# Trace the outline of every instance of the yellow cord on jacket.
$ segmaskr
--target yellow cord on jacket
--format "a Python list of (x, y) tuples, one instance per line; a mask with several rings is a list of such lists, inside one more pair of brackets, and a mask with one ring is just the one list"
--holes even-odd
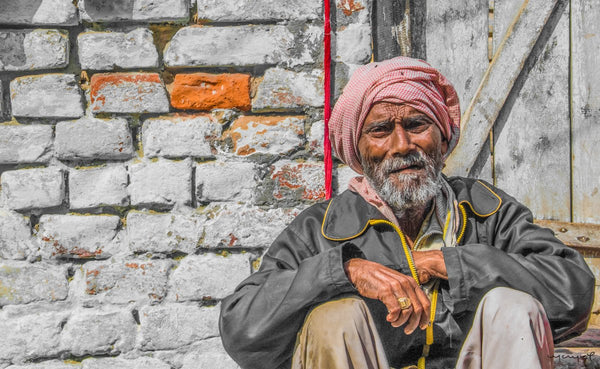
[[(428, 356), (430, 347), (433, 343), (433, 326), (435, 319), (436, 306), (437, 305), (439, 281), (433, 285), (430, 318), (429, 326), (426, 329), (426, 342), (423, 348), (423, 353), (421, 357), (418, 361), (417, 369), (425, 369), (425, 358)], [(419, 286), (421, 285), (417, 273), (411, 253), (406, 241), (406, 239), (402, 231), (392, 222), (385, 220), (372, 220), (368, 223), (372, 225), (379, 224), (386, 224), (393, 227), (401, 238), (402, 247), (406, 257), (413, 278)], [(448, 227), (448, 222), (447, 220), (444, 232), (444, 234)]]

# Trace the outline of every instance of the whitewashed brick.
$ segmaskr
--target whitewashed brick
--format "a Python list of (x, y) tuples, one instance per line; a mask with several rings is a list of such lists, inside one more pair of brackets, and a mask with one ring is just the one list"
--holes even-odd
[(0, 71), (23, 71), (27, 70), (61, 68), (68, 64), (69, 48), (68, 34), (63, 31), (48, 29), (36, 29), (34, 30), (10, 30), (0, 31)]
[(142, 308), (139, 313), (141, 326), (141, 346), (142, 350), (161, 350), (176, 349), (210, 337), (219, 337), (218, 323), (219, 311), (219, 306), (207, 307), (200, 307), (196, 305), (170, 304), (159, 306), (147, 306)]
[(71, 209), (83, 209), (102, 206), (125, 206), (129, 204), (128, 193), (127, 195), (128, 173), (124, 165), (83, 169), (71, 169), (69, 172), (69, 203)]
[(338, 194), (346, 190), (352, 178), (357, 177), (362, 175), (357, 173), (348, 166), (344, 165), (341, 165), (336, 168), (337, 176), (336, 174), (337, 190)]
[(91, 108), (94, 113), (164, 113), (169, 111), (169, 100), (164, 86), (162, 81), (157, 73), (99, 73), (93, 75), (90, 82), (90, 88)]
[(212, 369), (215, 363), (219, 363), (219, 369), (241, 369), (226, 352), (222, 345), (221, 338), (211, 338), (201, 341), (195, 345), (193, 350), (184, 357), (181, 369)]
[(102, 159), (128, 159), (132, 157), (134, 153), (132, 141), (132, 135), (129, 129), (127, 121), (122, 118), (108, 119), (108, 120), (86, 117), (72, 121), (64, 121), (57, 123), (55, 135), (55, 151), (56, 155), (59, 159), (68, 160), (91, 159), (95, 160)]
[(82, 273), (85, 281), (84, 291), (78, 291), (79, 293), (83, 292), (83, 300), (95, 300), (102, 303), (125, 304), (132, 302), (144, 304), (157, 303), (163, 300), (167, 292), (167, 276), (172, 264), (171, 260), (126, 260), (116, 261), (104, 262), (95, 261), (86, 263), (83, 267)]
[(211, 158), (214, 154), (214, 141), (220, 137), (222, 128), (215, 120), (208, 116), (191, 116), (179, 117), (176, 116), (172, 117), (165, 117), (153, 118), (145, 120), (142, 129), (142, 142), (145, 156), (152, 157), (160, 156), (169, 158), (184, 157)]
[(143, 21), (156, 22), (186, 20), (189, 18), (189, 0), (138, 0), (134, 1), (130, 0), (79, 0), (78, 3), (81, 19), (90, 22), (108, 22), (131, 21)]
[(336, 37), (336, 60), (349, 64), (360, 64), (365, 63), (371, 59), (371, 26), (368, 24), (350, 24), (344, 29), (337, 32)]
[(14, 116), (24, 117), (71, 118), (77, 118), (83, 116), (82, 94), (75, 76), (67, 74), (47, 74), (43, 75), (17, 77), (10, 82), (10, 88), (12, 112)]
[(117, 237), (120, 220), (119, 216), (105, 215), (57, 215), (44, 215), (40, 218), (39, 229), (37, 233), (41, 247), (41, 255), (45, 258), (71, 258), (76, 259), (107, 258), (116, 253), (120, 247), (120, 238)]
[(276, 155), (288, 153), (304, 144), (304, 130), (305, 116), (243, 116), (235, 120), (224, 137), (230, 138), (233, 144), (233, 151), (240, 156), (246, 156), (254, 154), (265, 154)]
[(257, 207), (253, 207), (237, 204), (229, 204), (225, 205), (211, 205), (203, 211), (208, 217), (204, 227), (205, 235), (201, 245), (208, 248), (221, 247), (242, 247), (246, 248), (267, 247), (277, 236), (293, 219), (300, 211), (296, 209), (286, 209), (280, 208), (267, 210)]
[(286, 26), (276, 25), (245, 25), (243, 26), (221, 27), (186, 27), (178, 31), (166, 48), (164, 54), (164, 61), (167, 66), (204, 66), (253, 65), (276, 64), (283, 63), (293, 65), (313, 62), (317, 59), (321, 45), (322, 31), (319, 27), (310, 27), (302, 34), (293, 34)]
[(250, 265), (249, 256), (244, 254), (237, 254), (225, 256), (210, 254), (205, 254), (203, 255), (190, 255), (181, 260), (180, 265), (171, 274), (169, 285), (169, 299), (176, 301), (190, 301), (206, 299), (221, 299), (232, 293), (237, 285), (243, 280), (250, 275)]
[(314, 70), (310, 73), (306, 72), (296, 72), (279, 68), (271, 68), (266, 71), (263, 80), (258, 86), (255, 98), (253, 99), (252, 106), (252, 111), (275, 111), (287, 109), (294, 109), (303, 108), (308, 106), (315, 107), (320, 107), (324, 105), (323, 84), (323, 75), (322, 70)]
[(251, 201), (254, 197), (254, 193), (257, 186), (255, 175), (256, 168), (255, 164), (245, 162), (217, 161), (215, 162), (201, 163), (196, 165), (196, 194), (198, 201), (202, 202), (219, 201)]
[(321, 157), (324, 155), (324, 120), (319, 121), (315, 122), (311, 125), (307, 139), (311, 153), (316, 156)]
[(70, 26), (78, 24), (78, 18), (77, 9), (71, 0), (2, 0), (2, 6), (0, 9), (0, 24), (31, 25), (57, 25)]
[(38, 363), (22, 365), (12, 365), (7, 367), (6, 369), (82, 369), (82, 364), (74, 362), (73, 363), (67, 362), (60, 360), (49, 360), (47, 361), (43, 361)]
[(320, 201), (325, 199), (324, 172), (324, 165), (320, 162), (295, 162), (288, 160), (281, 160), (270, 166), (270, 176), (273, 183), (273, 192), (271, 193), (269, 188), (265, 187), (268, 192), (266, 196), (273, 196), (275, 199)]
[(321, 13), (322, 2), (318, 0), (312, 0), (285, 2), (277, 0), (248, 0), (230, 1), (208, 0), (197, 0), (198, 18), (214, 21), (227, 22), (256, 21), (298, 20), (307, 20), (318, 19)]
[(27, 258), (35, 249), (31, 232), (31, 225), (29, 219), (15, 212), (5, 209), (0, 208), (0, 259), (13, 259), (17, 260)]
[(68, 293), (67, 270), (66, 266), (56, 266), (43, 263), (32, 263), (16, 261), (13, 262), (5, 261), (0, 264), (0, 306), (14, 304), (25, 304), (33, 302), (44, 301), (51, 302), (65, 299)]
[(61, 347), (74, 356), (80, 356), (98, 354), (113, 354), (130, 351), (134, 347), (136, 336), (137, 326), (131, 312), (125, 309), (119, 310), (112, 308), (102, 309), (81, 309), (73, 311), (71, 316), (65, 325), (61, 337)]
[(126, 359), (118, 357), (116, 358), (90, 358), (82, 361), (83, 369), (171, 369), (171, 366), (157, 359), (146, 357), (141, 357), (134, 359)]
[(85, 32), (78, 35), (78, 47), (79, 59), (82, 69), (101, 70), (111, 70), (117, 68), (149, 68), (158, 66), (158, 54), (153, 42), (152, 32), (148, 29), (143, 28), (139, 28), (127, 33), (121, 32)]
[(53, 207), (61, 205), (65, 197), (65, 183), (63, 171), (57, 168), (36, 168), (34, 169), (26, 169), (3, 172), (1, 178), (1, 185), (2, 193), (8, 207), (17, 210), (22, 210)]
[(193, 215), (189, 215), (170, 213), (162, 214), (135, 212), (137, 211), (129, 211), (127, 218), (127, 230), (130, 248), (134, 252), (171, 253), (176, 252), (193, 253), (196, 249), (200, 240), (203, 236), (203, 223), (204, 217)]
[(182, 204), (187, 205), (191, 204), (192, 180), (192, 173), (191, 160), (173, 161), (160, 159), (155, 162), (143, 162), (130, 165), (129, 170), (130, 180), (130, 184), (128, 188), (131, 204), (135, 206), (171, 206), (175, 204)]
[(0, 125), (0, 164), (46, 163), (52, 157), (52, 150), (53, 136), (52, 127), (47, 125)]
[(0, 360), (10, 360), (14, 362), (21, 362), (27, 360), (57, 356), (60, 351), (59, 343), (62, 326), (67, 319), (68, 315), (68, 311), (64, 312), (53, 312), (30, 314), (23, 316), (9, 316), (6, 312), (0, 311), (0, 347)]

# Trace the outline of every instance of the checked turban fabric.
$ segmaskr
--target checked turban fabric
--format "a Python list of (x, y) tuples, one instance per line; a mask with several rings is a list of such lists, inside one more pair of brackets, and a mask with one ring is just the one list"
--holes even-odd
[(451, 84), (441, 73), (424, 61), (405, 57), (397, 57), (389, 60), (367, 64), (357, 69), (344, 89), (334, 108), (329, 122), (330, 132), (329, 136), (336, 155), (356, 172), (362, 173), (358, 149), (358, 143), (364, 121), (373, 104), (380, 102), (384, 102), (409, 105), (425, 114), (435, 122), (448, 142), (448, 150), (445, 155), (447, 157), (457, 143), (460, 135), (460, 109), (457, 93)]

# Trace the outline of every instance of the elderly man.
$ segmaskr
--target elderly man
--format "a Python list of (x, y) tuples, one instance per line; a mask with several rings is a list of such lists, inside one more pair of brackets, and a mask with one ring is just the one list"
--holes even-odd
[(352, 77), (333, 110), (331, 137), (337, 156), (364, 177), (354, 178), (345, 192), (327, 202), (314, 205), (300, 214), (279, 236), (264, 255), (260, 270), (248, 278), (222, 304), (220, 327), (225, 349), (244, 368), (447, 368), (552, 368), (553, 343), (581, 333), (585, 329), (592, 302), (594, 278), (580, 255), (557, 240), (551, 231), (532, 224), (532, 213), (512, 197), (484, 182), (460, 177), (447, 178), (440, 173), (445, 159), (458, 142), (460, 113), (456, 91), (439, 72), (423, 61), (401, 57), (360, 67)]

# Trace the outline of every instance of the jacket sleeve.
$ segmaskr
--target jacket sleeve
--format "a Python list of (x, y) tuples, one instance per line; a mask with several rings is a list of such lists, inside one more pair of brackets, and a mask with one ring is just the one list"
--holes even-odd
[(508, 287), (526, 292), (539, 300), (544, 307), (556, 340), (561, 340), (580, 333), (585, 329), (593, 301), (594, 289), (594, 277), (580, 254), (576, 251), (566, 246), (554, 236), (552, 231), (533, 224), (533, 218), (530, 210), (507, 195), (500, 192), (504, 202), (499, 211), (484, 222), (470, 222), (468, 226), (477, 228), (477, 232), (487, 235), (487, 243), (469, 243), (460, 246), (443, 249), (450, 288), (450, 294), (454, 315), (466, 310), (474, 310), (485, 293), (495, 287)]
[(249, 277), (238, 286), (234, 293), (222, 301), (219, 326), (224, 347), (233, 359), (243, 368), (278, 368), (289, 364), (297, 334), (310, 307), (318, 303), (326, 301), (342, 293), (355, 292), (354, 288), (347, 278), (343, 269), (342, 256), (343, 247), (330, 247), (319, 253), (310, 236), (300, 235), (291, 224), (274, 242), (263, 257), (260, 269)]

